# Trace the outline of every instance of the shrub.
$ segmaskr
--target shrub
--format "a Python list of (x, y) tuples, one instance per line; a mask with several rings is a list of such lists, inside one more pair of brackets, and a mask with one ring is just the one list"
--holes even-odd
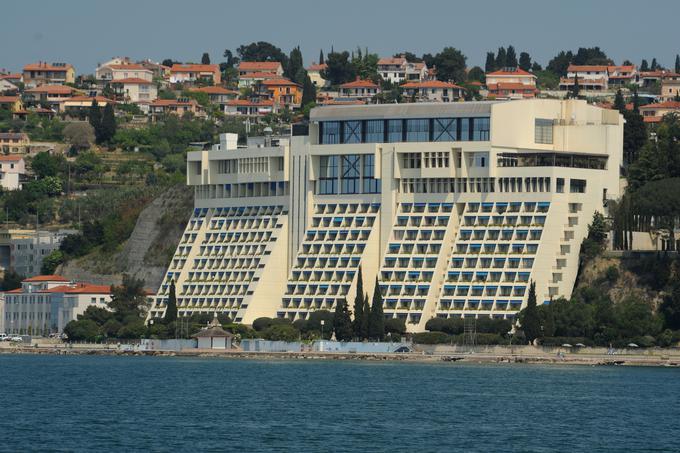
[(79, 320), (71, 321), (65, 326), (64, 331), (70, 341), (96, 341), (97, 338), (101, 333), (100, 327), (93, 321), (88, 319)]
[(425, 332), (417, 333), (413, 335), (413, 342), (419, 344), (446, 344), (451, 342), (451, 337), (443, 332), (434, 331), (436, 332)]
[(261, 332), (264, 339), (274, 341), (294, 341), (298, 340), (300, 336), (300, 332), (294, 327), (290, 324), (274, 324), (265, 329)]
[(619, 271), (617, 267), (612, 265), (607, 268), (605, 272), (605, 277), (608, 282), (612, 284), (616, 282), (619, 278)]
[(384, 326), (385, 328), (385, 333), (390, 333), (392, 338), (394, 339), (396, 334), (403, 335), (406, 331), (405, 320), (397, 318), (390, 318), (385, 320)]

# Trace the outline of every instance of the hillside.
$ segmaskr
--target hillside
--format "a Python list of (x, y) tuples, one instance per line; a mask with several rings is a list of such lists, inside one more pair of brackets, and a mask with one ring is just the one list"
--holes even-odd
[(166, 190), (143, 209), (138, 218), (131, 236), (122, 246), (121, 251), (108, 255), (96, 250), (80, 258), (69, 261), (57, 269), (58, 273), (68, 278), (81, 281), (87, 281), (100, 284), (120, 284), (124, 273), (143, 279), (147, 288), (154, 291), (159, 287), (165, 272), (190, 216), (193, 204), (193, 190), (183, 185), (176, 185)]

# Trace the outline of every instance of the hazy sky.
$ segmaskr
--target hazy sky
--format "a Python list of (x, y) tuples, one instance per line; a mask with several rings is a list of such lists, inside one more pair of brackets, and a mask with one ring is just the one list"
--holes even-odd
[(220, 62), (225, 48), (235, 49), (241, 44), (259, 40), (272, 42), (287, 52), (294, 46), (300, 45), (307, 65), (318, 58), (319, 48), (351, 49), (360, 46), (384, 56), (407, 49), (419, 55), (425, 52), (435, 53), (447, 46), (458, 47), (468, 58), (468, 66), (483, 65), (486, 52), (512, 43), (519, 52), (527, 50), (543, 66), (559, 50), (598, 45), (618, 63), (627, 58), (638, 64), (642, 58), (656, 57), (661, 64), (672, 66), (680, 47), (677, 37), (680, 0), (655, 0), (649, 3), (629, 0), (515, 0), (452, 1), (414, 0), (403, 1), (347, 0), (336, 1), (270, 0), (223, 1), (211, 0), (118, 0), (114, 2), (86, 0), (5, 1), (0, 10), (0, 67), (19, 71), (24, 64), (37, 61), (62, 61), (74, 64), (78, 73), (93, 73), (97, 64), (115, 56), (161, 60), (165, 58), (199, 62), (202, 52), (208, 51), (213, 62)]

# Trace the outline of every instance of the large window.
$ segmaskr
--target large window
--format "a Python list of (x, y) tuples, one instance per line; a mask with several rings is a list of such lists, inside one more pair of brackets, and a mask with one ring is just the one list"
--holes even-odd
[(473, 135), (472, 139), (475, 141), (488, 141), (490, 134), (490, 118), (473, 118)]
[(361, 143), (361, 125), (362, 125), (361, 121), (345, 121), (343, 129), (343, 143)]
[(429, 141), (429, 119), (411, 119), (406, 121), (406, 141), (411, 142), (425, 142)]
[(453, 118), (435, 118), (433, 124), (433, 141), (455, 141), (457, 138), (457, 120)]
[(384, 142), (384, 120), (367, 120), (365, 126), (365, 142), (370, 143), (379, 143)]
[(375, 178), (375, 156), (371, 154), (363, 155), (363, 172), (362, 176), (363, 186), (363, 193), (379, 193), (379, 184), (380, 180)]
[(318, 194), (333, 194), (337, 193), (338, 163), (338, 156), (320, 156), (320, 177), (318, 183)]
[(341, 123), (338, 121), (329, 121), (321, 123), (321, 144), (336, 144), (340, 143), (340, 131)]
[(470, 118), (464, 118), (460, 119), (460, 140), (463, 141), (469, 141), (471, 140), (470, 133), (470, 122), (473, 120)]
[(359, 181), (360, 173), (360, 155), (342, 155), (342, 162), (341, 193), (346, 194), (351, 194), (360, 193)]
[(388, 134), (387, 141), (391, 143), (398, 142), (402, 142), (403, 140), (402, 130), (403, 124), (402, 120), (387, 120)]
[(535, 121), (535, 143), (540, 144), (553, 144), (553, 121), (550, 119), (540, 119), (536, 118)]

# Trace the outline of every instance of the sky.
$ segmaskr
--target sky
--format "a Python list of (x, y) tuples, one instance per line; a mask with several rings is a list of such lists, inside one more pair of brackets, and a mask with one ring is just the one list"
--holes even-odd
[(618, 64), (627, 58), (638, 64), (645, 57), (650, 63), (653, 57), (667, 67), (672, 67), (680, 48), (680, 42), (675, 38), (680, 10), (680, 0), (656, 0), (646, 6), (644, 2), (628, 0), (485, 0), (481, 1), (397, 0), (386, 1), (368, 0), (317, 1), (297, 0), (117, 0), (113, 2), (98, 0), (34, 0), (7, 2), (0, 10), (0, 69), (20, 71), (24, 64), (42, 61), (72, 63), (78, 73), (93, 73), (98, 64), (118, 55), (160, 61), (166, 58), (188, 62), (199, 62), (203, 52), (209, 52), (213, 64), (222, 61), (223, 52), (254, 41), (269, 41), (287, 52), (299, 44), (307, 66), (318, 59), (320, 49), (351, 50), (360, 46), (385, 57), (403, 51), (434, 54), (448, 46), (459, 48), (468, 58), (468, 66), (483, 65), (487, 51), (512, 44), (518, 53), (526, 51), (543, 66), (560, 50), (599, 46)]

